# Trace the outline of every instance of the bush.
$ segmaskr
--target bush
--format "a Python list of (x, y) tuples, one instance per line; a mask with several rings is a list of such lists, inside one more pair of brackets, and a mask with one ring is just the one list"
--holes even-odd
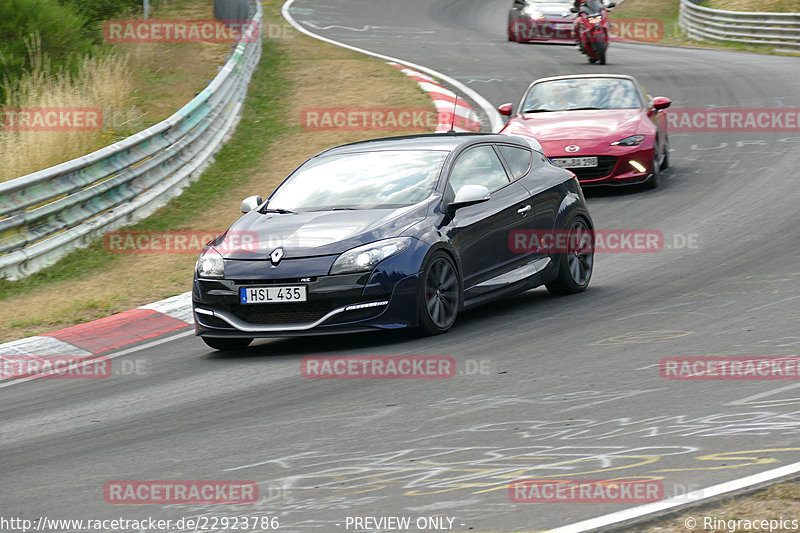
[[(92, 50), (92, 41), (89, 35), (88, 19), (70, 4), (61, 4), (56, 0), (1, 0), (0, 5), (0, 59), (4, 76), (11, 81), (18, 79), (29, 63), (29, 48), (31, 36), (38, 33), (41, 37), (41, 51), (50, 61), (54, 68), (64, 68), (74, 73), (83, 57)], [(4, 95), (0, 93), (0, 101), (5, 101)]]
[[(126, 16), (141, 10), (142, 4), (142, 0), (60, 0), (62, 4), (67, 4), (72, 6), (81, 14), (86, 17), (90, 25), (95, 27), (99, 24), (101, 28), (104, 21), (117, 17)], [(150, 2), (155, 5), (155, 0)]]

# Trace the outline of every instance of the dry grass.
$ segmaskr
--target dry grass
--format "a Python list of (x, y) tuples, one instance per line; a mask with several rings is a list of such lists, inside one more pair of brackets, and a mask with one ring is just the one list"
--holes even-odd
[[(254, 194), (268, 195), (289, 172), (310, 156), (333, 145), (406, 132), (317, 132), (304, 130), (300, 125), (300, 110), (310, 107), (432, 107), (430, 99), (416, 84), (398, 70), (379, 61), (296, 34), (292, 39), (281, 40), (285, 77), (291, 84), (291, 91), (282, 108), (288, 110), (282, 136), (254, 158), (255, 170), (238, 185), (232, 185), (224, 196), (215, 200), (211, 222), (207, 213), (200, 213), (192, 220), (173, 230), (223, 230), (240, 216), (239, 208), (242, 198)], [(75, 272), (74, 279), (44, 284), (21, 295), (5, 299), (0, 307), (0, 342), (43, 333), (125, 310), (189, 290), (196, 256), (192, 255), (127, 255), (92, 273)], [(187, 73), (175, 74), (174, 69), (195, 63), (194, 58), (206, 53), (197, 49), (189, 62), (186, 53), (162, 56), (163, 77), (190, 87)], [(280, 25), (279, 4), (264, 4), (266, 21)], [(262, 116), (247, 116), (252, 108), (246, 107), (244, 120), (262, 120)], [(168, 114), (175, 109), (162, 106), (156, 114)], [(166, 83), (161, 90), (168, 91)]]
[[(76, 76), (70, 77), (51, 69), (47, 58), (40, 51), (37, 37), (30, 40), (30, 73), (12, 85), (6, 84), (10, 96), (7, 108), (77, 107), (100, 108), (103, 119), (102, 128), (96, 131), (0, 131), (0, 181), (6, 181), (86, 154), (120, 140), (168, 117), (203, 89), (214, 76), (229, 50), (229, 45), (216, 43), (152, 43), (116, 44), (112, 55), (94, 59), (86, 58)], [(206, 0), (185, 0), (161, 6), (153, 15), (163, 18), (195, 19), (200, 20), (213, 18), (213, 2)]]
[(109, 132), (123, 127), (137, 115), (130, 104), (133, 87), (132, 71), (125, 56), (113, 55), (97, 58), (85, 58), (81, 64), (77, 76), (73, 77), (61, 72), (52, 72), (47, 58), (41, 51), (40, 37), (35, 36), (28, 41), (30, 53), (30, 70), (13, 84), (6, 81), (5, 86), (9, 95), (8, 108), (98, 108), (102, 114), (102, 129), (87, 131), (68, 129), (57, 131), (0, 131), (0, 182), (36, 171), (88, 153), (108, 144)]
[(800, 0), (713, 0), (707, 4), (711, 8), (735, 11), (755, 12), (796, 13), (800, 12)]
[(741, 527), (747, 523), (740, 522), (738, 527), (729, 521), (738, 519), (745, 520), (796, 520), (800, 523), (800, 482), (788, 482), (772, 486), (751, 496), (736, 498), (711, 507), (702, 507), (661, 522), (645, 527), (632, 528), (624, 531), (640, 533), (686, 533), (693, 530), (686, 528), (687, 519), (697, 521), (694, 531), (728, 533), (761, 533), (768, 531), (775, 533), (795, 533), (798, 527), (779, 528), (760, 527), (760, 523), (754, 528)]

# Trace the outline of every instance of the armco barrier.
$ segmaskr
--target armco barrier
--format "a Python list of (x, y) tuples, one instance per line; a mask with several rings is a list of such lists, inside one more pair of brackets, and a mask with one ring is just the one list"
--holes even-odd
[(790, 50), (800, 49), (800, 13), (779, 13), (741, 12), (718, 10), (698, 5), (688, 0), (680, 0), (679, 23), (681, 28), (690, 38), (695, 40), (732, 42), (767, 45)]
[(85, 246), (108, 231), (140, 220), (165, 204), (202, 172), (237, 123), (250, 79), (261, 55), (262, 6), (258, 0), (245, 0), (250, 7), (249, 18), (258, 27), (259, 39), (245, 39), (234, 45), (231, 55), (210, 84), (190, 102), (167, 119), (139, 133), (85, 156), (0, 184), (0, 278), (19, 279), (50, 265), (72, 250)]

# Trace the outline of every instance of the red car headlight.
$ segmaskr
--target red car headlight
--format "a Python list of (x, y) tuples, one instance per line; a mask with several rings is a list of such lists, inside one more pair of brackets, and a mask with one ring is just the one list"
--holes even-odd
[(642, 135), (632, 135), (621, 140), (611, 143), (612, 146), (637, 146), (643, 142), (646, 136)]

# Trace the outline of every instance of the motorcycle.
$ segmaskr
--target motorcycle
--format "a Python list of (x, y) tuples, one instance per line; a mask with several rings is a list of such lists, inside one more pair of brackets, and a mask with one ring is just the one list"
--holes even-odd
[(608, 29), (609, 25), (607, 15), (609, 10), (615, 7), (616, 3), (612, 2), (605, 6), (602, 0), (588, 0), (579, 8), (571, 8), (572, 13), (578, 13), (573, 30), (573, 36), (576, 40), (581, 53), (587, 55), (590, 63), (606, 64), (606, 52), (609, 44)]

